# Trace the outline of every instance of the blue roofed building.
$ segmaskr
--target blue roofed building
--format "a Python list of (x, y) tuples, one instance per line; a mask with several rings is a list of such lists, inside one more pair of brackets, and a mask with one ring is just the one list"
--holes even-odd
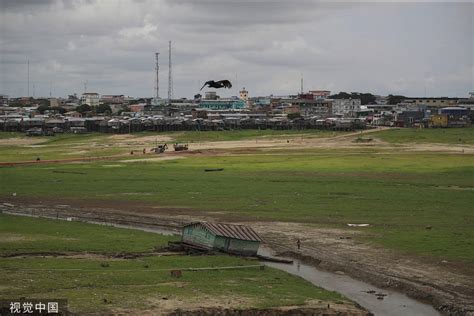
[(213, 110), (220, 110), (237, 109), (241, 109), (245, 108), (246, 104), (247, 103), (243, 100), (237, 99), (220, 99), (214, 100), (204, 99), (199, 102), (199, 107), (202, 108)]

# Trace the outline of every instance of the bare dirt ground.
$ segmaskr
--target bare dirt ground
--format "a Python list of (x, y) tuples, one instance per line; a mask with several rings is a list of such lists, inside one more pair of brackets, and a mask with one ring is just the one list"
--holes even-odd
[[(368, 243), (359, 238), (365, 235), (364, 228), (328, 229), (300, 223), (268, 222), (247, 222), (245, 224), (252, 226), (264, 239), (269, 246), (281, 255), (300, 259), (319, 268), (348, 275), (383, 288), (391, 288), (431, 304), (437, 309), (448, 315), (474, 315), (474, 267), (453, 262), (430, 260), (385, 249)], [(223, 214), (212, 214), (198, 213), (188, 208), (163, 208), (140, 202), (127, 203), (122, 202), (110, 203), (106, 201), (91, 201), (32, 199), (20, 199), (14, 197), (2, 200), (8, 204), (0, 204), (0, 210), (52, 217), (72, 217), (84, 220), (115, 223), (125, 225), (145, 227), (161, 227), (178, 232), (184, 224), (198, 220), (222, 221), (242, 223), (241, 219)], [(296, 241), (299, 237), (301, 241), (301, 249), (297, 250)]]
[[(369, 313), (350, 303), (335, 303), (327, 304), (327, 302), (315, 300), (307, 301), (305, 305), (301, 306), (287, 306), (278, 308), (256, 309), (251, 307), (257, 303), (254, 299), (247, 297), (216, 297), (204, 296), (206, 297), (197, 296), (197, 297), (186, 299), (186, 301), (170, 298), (162, 299), (156, 299), (151, 302), (157, 307), (140, 314), (145, 315), (178, 315), (182, 316), (187, 315), (240, 315), (244, 316), (283, 315), (323, 315), (356, 316), (369, 315)], [(181, 306), (177, 312), (176, 306)]]
[(11, 146), (28, 145), (32, 145), (44, 142), (44, 138), (31, 138), (33, 137), (27, 138), (23, 138), (18, 137), (14, 138), (10, 138), (0, 139), (0, 145), (5, 146)]

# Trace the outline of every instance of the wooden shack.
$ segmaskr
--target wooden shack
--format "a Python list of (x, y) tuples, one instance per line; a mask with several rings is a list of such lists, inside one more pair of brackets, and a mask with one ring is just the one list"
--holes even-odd
[(251, 228), (247, 226), (230, 224), (205, 222), (195, 222), (184, 226), (182, 234), (182, 242), (211, 250), (212, 249), (234, 254), (245, 255), (256, 255), (262, 240), (260, 236)]

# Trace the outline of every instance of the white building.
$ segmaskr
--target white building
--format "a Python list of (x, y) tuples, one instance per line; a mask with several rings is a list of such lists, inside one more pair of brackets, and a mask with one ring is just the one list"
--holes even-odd
[(245, 87), (240, 91), (239, 92), (239, 97), (241, 100), (248, 101), (249, 97), (248, 96), (248, 92), (245, 88)]
[(100, 102), (100, 98), (98, 93), (93, 93), (87, 92), (83, 94), (81, 98), (81, 104), (87, 104), (92, 107), (99, 106)]
[(333, 114), (337, 115), (341, 115), (344, 117), (355, 117), (357, 112), (361, 110), (361, 100), (359, 99), (334, 99), (333, 101), (332, 108)]

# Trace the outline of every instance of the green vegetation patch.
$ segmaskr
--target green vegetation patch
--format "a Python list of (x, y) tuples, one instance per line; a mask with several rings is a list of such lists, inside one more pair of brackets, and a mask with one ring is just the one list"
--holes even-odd
[(78, 222), (70, 222), (58, 220), (33, 218), (0, 214), (0, 254), (31, 253), (68, 252), (95, 252), (106, 253), (129, 252), (144, 252), (153, 251), (155, 247), (161, 248), (166, 245), (168, 241), (176, 238), (136, 230), (124, 229)]
[(459, 128), (431, 129), (426, 128), (424, 129), (402, 128), (404, 129), (391, 129), (373, 133), (370, 135), (391, 143), (434, 143), (455, 144), (464, 145), (462, 144), (474, 145), (474, 128)]
[(274, 130), (270, 129), (260, 130), (236, 130), (214, 131), (191, 131), (168, 133), (164, 135), (169, 136), (175, 141), (180, 142), (197, 142), (220, 141), (234, 141), (258, 138), (276, 138), (280, 139), (286, 137), (288, 138), (301, 137), (307, 138), (332, 137), (345, 134), (348, 132), (319, 130)]
[(148, 257), (130, 260), (103, 260), (46, 258), (24, 259), (0, 259), (0, 298), (7, 298), (24, 296), (30, 298), (43, 298), (48, 297), (67, 298), (73, 312), (96, 312), (112, 308), (135, 309), (145, 309), (159, 306), (164, 300), (173, 300), (176, 308), (183, 307), (192, 302), (205, 301), (224, 304), (240, 299), (240, 303), (232, 307), (274, 307), (292, 305), (304, 305), (306, 301), (315, 299), (335, 301), (345, 300), (341, 295), (321, 289), (304, 280), (281, 271), (266, 267), (263, 271), (258, 267), (251, 267), (235, 269), (183, 271), (181, 279), (170, 276), (170, 270), (194, 268), (204, 268), (255, 265), (258, 261), (220, 255), (218, 256), (178, 256)]
[[(375, 228), (386, 227), (388, 233), (380, 234), (374, 241), (392, 248), (454, 260), (474, 261), (474, 248), (462, 240), (474, 240), (472, 204), (474, 197), (474, 160), (472, 155), (465, 154), (426, 153), (385, 151), (377, 152), (320, 151), (308, 153), (245, 155), (210, 157), (197, 157), (156, 162), (146, 161), (138, 163), (100, 162), (84, 164), (58, 164), (0, 168), (1, 185), (0, 194), (8, 197), (17, 192), (17, 197), (57, 198), (134, 201), (163, 206), (188, 208), (190, 212), (205, 212), (231, 218), (304, 222), (347, 228), (346, 223), (368, 223)], [(424, 243), (424, 248), (413, 246), (421, 244), (423, 235), (417, 234), (429, 225), (433, 226), (433, 236), (444, 241), (440, 247), (435, 243)], [(220, 172), (204, 172), (208, 168), (225, 168)], [(403, 242), (395, 242), (399, 236)]]

